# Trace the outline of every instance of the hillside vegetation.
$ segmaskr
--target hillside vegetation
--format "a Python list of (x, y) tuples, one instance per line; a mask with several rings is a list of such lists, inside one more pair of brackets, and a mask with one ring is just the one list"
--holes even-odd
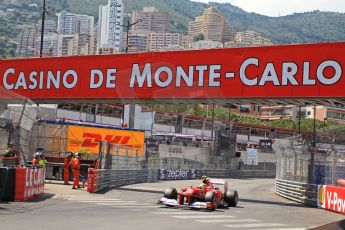
[[(160, 10), (168, 12), (170, 17), (170, 28), (172, 32), (178, 32), (187, 33), (188, 22), (192, 20), (197, 16), (201, 15), (207, 7), (213, 6), (220, 10), (236, 31), (241, 31), (249, 29), (254, 29), (270, 39), (275, 43), (281, 44), (290, 43), (307, 43), (324, 42), (345, 41), (345, 13), (313, 11), (315, 12), (300, 13), (282, 17), (269, 17), (253, 13), (249, 13), (237, 7), (230, 4), (213, 3), (207, 4), (185, 0), (123, 0), (126, 13), (130, 13), (133, 10), (140, 9), (144, 6), (154, 6)], [(106, 4), (108, 0), (47, 0), (47, 4), (56, 11), (63, 9), (76, 13), (92, 15), (98, 18), (98, 6), (102, 4)], [(27, 4), (34, 3), (41, 5), (41, 0), (17, 0), (15, 1)]]

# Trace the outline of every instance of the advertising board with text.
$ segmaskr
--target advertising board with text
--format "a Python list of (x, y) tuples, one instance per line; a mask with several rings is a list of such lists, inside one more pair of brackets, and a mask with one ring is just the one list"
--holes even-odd
[(115, 146), (119, 146), (118, 150), (120, 154), (126, 154), (126, 152), (130, 155), (136, 155), (137, 152), (140, 157), (144, 156), (144, 132), (136, 131), (123, 130), (100, 128), (82, 126), (68, 125), (68, 138), (67, 151), (75, 152), (79, 152), (81, 148), (87, 148), (90, 153), (98, 154), (100, 149), (99, 145), (101, 141), (106, 141), (111, 144)]
[(332, 186), (324, 185), (319, 185), (318, 194), (318, 207), (322, 208), (336, 212), (343, 214), (345, 214), (345, 188), (341, 187)]
[(292, 45), (262, 47), (179, 51), (147, 53), (70, 57), (18, 59), (14, 60), (0, 60), (0, 85), (7, 89), (33, 99), (149, 99), (194, 98), (204, 99), (215, 98), (322, 98), (345, 98), (345, 81), (344, 77), (345, 59), (345, 42), (333, 43)]

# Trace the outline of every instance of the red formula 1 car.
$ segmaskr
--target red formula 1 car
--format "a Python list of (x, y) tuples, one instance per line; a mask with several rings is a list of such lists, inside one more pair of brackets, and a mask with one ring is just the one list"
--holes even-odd
[[(161, 204), (168, 206), (180, 206), (185, 205), (191, 208), (204, 208), (208, 209), (213, 210), (221, 206), (236, 207), (238, 202), (238, 195), (237, 191), (233, 190), (228, 190), (228, 182), (223, 179), (208, 179), (203, 181), (204, 186), (198, 186), (194, 187), (192, 186), (185, 186), (179, 194), (175, 188), (170, 188), (166, 189), (163, 199), (162, 197), (158, 202)], [(215, 185), (224, 185), (224, 189), (220, 191), (219, 187), (215, 187)]]

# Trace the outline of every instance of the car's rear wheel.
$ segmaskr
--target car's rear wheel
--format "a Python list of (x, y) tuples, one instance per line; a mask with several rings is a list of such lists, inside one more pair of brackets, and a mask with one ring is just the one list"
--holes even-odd
[(234, 190), (230, 190), (228, 191), (227, 191), (226, 195), (225, 199), (226, 198), (227, 205), (230, 207), (236, 207), (238, 202), (238, 192)]
[(165, 198), (172, 199), (177, 199), (178, 195), (177, 190), (174, 188), (167, 188), (165, 191), (164, 196)]

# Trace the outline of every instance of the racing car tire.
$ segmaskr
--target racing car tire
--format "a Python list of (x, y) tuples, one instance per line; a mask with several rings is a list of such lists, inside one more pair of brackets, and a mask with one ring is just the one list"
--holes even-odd
[(170, 199), (177, 199), (178, 195), (177, 190), (174, 188), (167, 188), (164, 193), (164, 197)]
[[(215, 192), (211, 191), (210, 191), (206, 193), (205, 196), (205, 202), (209, 202), (213, 204), (213, 207), (217, 206), (216, 205), (216, 196)], [(214, 207), (213, 210), (215, 209)]]
[(228, 205), (228, 207), (236, 207), (238, 202), (238, 192), (234, 190), (229, 190), (228, 192), (227, 190), (226, 197), (225, 196), (226, 200), (226, 201)]
[(215, 198), (215, 193), (212, 191), (210, 191), (206, 193), (205, 196), (205, 202), (214, 202)]

